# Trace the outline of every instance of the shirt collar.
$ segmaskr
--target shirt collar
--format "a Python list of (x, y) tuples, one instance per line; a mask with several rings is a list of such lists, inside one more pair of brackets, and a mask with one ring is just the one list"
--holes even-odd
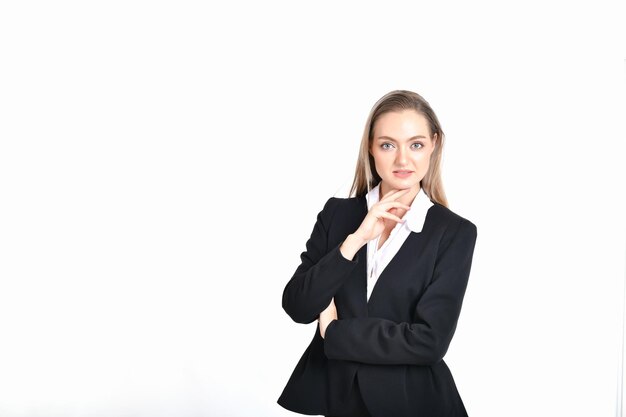
[[(406, 224), (410, 230), (417, 233), (421, 232), (427, 215), (428, 209), (434, 204), (420, 186), (420, 190), (411, 204), (411, 208), (404, 216), (406, 219)], [(369, 211), (373, 205), (379, 201), (380, 193), (379, 195), (380, 183), (379, 183), (366, 194), (367, 205)]]

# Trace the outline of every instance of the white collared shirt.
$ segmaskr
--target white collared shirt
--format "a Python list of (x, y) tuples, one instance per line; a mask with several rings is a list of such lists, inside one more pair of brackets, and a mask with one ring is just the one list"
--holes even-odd
[[(391, 259), (395, 256), (402, 245), (412, 231), (417, 233), (421, 232), (424, 224), (428, 209), (434, 204), (420, 187), (420, 190), (414, 199), (411, 205), (411, 209), (407, 211), (403, 218), (407, 220), (403, 224), (398, 222), (381, 248), (377, 249), (381, 236), (371, 240), (367, 244), (367, 269), (368, 273), (367, 286), (367, 301), (369, 299), (375, 284), (378, 278)], [(366, 198), (369, 211), (373, 205), (379, 201), (380, 195), (380, 183), (367, 193)]]

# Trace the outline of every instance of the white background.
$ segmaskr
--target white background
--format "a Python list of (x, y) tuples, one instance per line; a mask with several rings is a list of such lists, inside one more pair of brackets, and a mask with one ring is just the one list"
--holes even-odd
[(478, 225), (478, 241), (462, 314), (446, 359), (470, 416), (612, 416), (617, 408), (623, 284), (626, 253), (624, 139), (625, 22), (616, 2), (350, 2), (230, 2), (228, 6), (201, 2), (130, 1), (60, 2), (3, 2), (0, 6), (0, 416), (291, 416), (275, 402), (317, 326), (294, 324), (281, 308), (282, 290), (296, 268), (317, 214), (329, 196), (344, 196), (351, 183), (364, 122), (375, 101), (392, 89), (410, 89), (426, 97), (438, 115), (448, 138), (444, 155), (444, 183), (451, 209)]

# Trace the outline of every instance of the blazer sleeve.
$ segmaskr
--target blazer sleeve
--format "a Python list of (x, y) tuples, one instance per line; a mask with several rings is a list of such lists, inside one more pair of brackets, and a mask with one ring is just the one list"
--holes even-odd
[(396, 364), (431, 365), (438, 362), (444, 357), (455, 331), (469, 277), (477, 233), (477, 227), (468, 220), (462, 218), (457, 227), (450, 226), (442, 238), (441, 248), (436, 261), (432, 279), (416, 306), (413, 323), (403, 322), (399, 323), (383, 318), (367, 317), (332, 320), (326, 328), (324, 343), (325, 354), (330, 359), (347, 360), (373, 364)]
[(335, 294), (353, 269), (359, 263), (359, 257), (356, 253), (353, 260), (346, 259), (339, 249), (343, 241), (328, 249), (328, 229), (339, 199), (331, 196), (318, 216), (310, 237), (306, 243), (306, 250), (300, 254), (301, 262), (294, 274), (285, 286), (282, 297), (282, 307), (295, 322), (307, 324), (316, 320), (321, 312), (327, 308)]

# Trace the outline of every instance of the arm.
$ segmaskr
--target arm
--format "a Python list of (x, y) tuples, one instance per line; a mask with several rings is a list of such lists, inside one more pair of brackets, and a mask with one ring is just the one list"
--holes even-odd
[(332, 196), (319, 214), (310, 237), (306, 243), (306, 250), (300, 255), (301, 263), (297, 268), (293, 276), (284, 288), (282, 299), (282, 307), (295, 322), (307, 324), (313, 322), (325, 308), (329, 306), (332, 298), (359, 261), (358, 255), (352, 260), (347, 259), (340, 250), (343, 241), (329, 249), (328, 244), (328, 227), (338, 201)]
[[(432, 279), (416, 306), (413, 323), (404, 322), (400, 323), (381, 318), (370, 317), (333, 320), (327, 327), (324, 342), (325, 355), (330, 359), (347, 360), (373, 364), (397, 364), (432, 365), (444, 357), (455, 331), (469, 277), (477, 233), (476, 225), (462, 218), (455, 230), (445, 232), (441, 244), (443, 249), (436, 262)], [(452, 237), (446, 238), (446, 234), (452, 233)]]

